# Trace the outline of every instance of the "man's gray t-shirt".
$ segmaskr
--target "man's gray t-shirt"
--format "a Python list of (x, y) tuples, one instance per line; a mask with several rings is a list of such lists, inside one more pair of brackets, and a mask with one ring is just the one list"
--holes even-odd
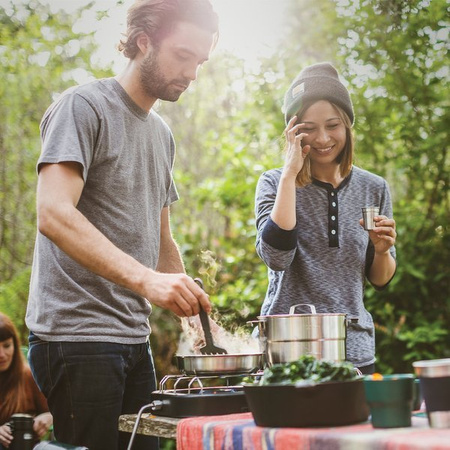
[[(69, 89), (46, 111), (41, 123), (42, 152), (38, 162), (38, 171), (43, 163), (77, 162), (81, 165), (84, 186), (77, 209), (115, 245), (147, 267), (155, 269), (158, 262), (160, 246), (160, 219), (162, 209), (179, 198), (172, 177), (175, 148), (173, 137), (166, 123), (153, 110), (149, 114), (137, 106), (115, 79), (110, 78), (96, 81)], [(38, 231), (36, 240), (26, 321), (28, 328), (41, 339), (51, 341), (98, 341), (122, 343), (141, 343), (147, 340), (150, 330), (147, 320), (152, 308), (145, 299), (129, 290), (112, 283), (84, 268), (72, 259)]]

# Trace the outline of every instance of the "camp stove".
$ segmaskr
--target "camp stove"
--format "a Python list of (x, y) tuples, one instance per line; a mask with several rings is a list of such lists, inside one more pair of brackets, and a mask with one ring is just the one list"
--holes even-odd
[(200, 416), (217, 415), (247, 412), (248, 408), (242, 384), (249, 377), (257, 376), (258, 374), (200, 376), (182, 374), (184, 375), (167, 375), (161, 379), (158, 390), (152, 393), (152, 402), (147, 408), (155, 415), (169, 417), (182, 418)]
[(219, 415), (248, 412), (249, 410), (242, 384), (248, 379), (262, 375), (262, 371), (251, 374), (214, 375), (202, 376), (181, 374), (169, 375), (164, 376), (159, 383), (159, 389), (151, 393), (152, 402), (142, 407), (138, 413), (129, 444), (128, 449), (130, 450), (136, 434), (142, 414), (149, 411), (154, 415), (175, 418), (185, 418), (190, 417)]

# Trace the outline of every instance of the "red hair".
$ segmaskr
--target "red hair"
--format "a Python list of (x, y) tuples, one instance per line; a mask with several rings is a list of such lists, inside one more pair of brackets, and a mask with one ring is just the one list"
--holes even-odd
[(24, 377), (25, 371), (27, 366), (23, 355), (20, 349), (20, 342), (17, 330), (9, 317), (0, 312), (0, 342), (12, 338), (14, 347), (14, 351), (12, 361), (9, 367), (6, 371), (0, 373), (0, 425), (8, 421), (12, 414), (19, 412), (24, 407), (26, 400)]

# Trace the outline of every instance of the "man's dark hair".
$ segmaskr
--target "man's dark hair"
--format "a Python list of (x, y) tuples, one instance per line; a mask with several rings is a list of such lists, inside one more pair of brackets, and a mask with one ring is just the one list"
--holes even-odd
[(141, 33), (146, 33), (152, 41), (152, 44), (157, 46), (164, 37), (171, 32), (175, 24), (180, 21), (191, 23), (201, 28), (216, 34), (218, 33), (218, 18), (209, 0), (138, 0), (129, 8), (127, 18), (127, 31), (124, 38), (120, 42), (118, 49), (123, 52), (124, 56), (134, 60), (139, 50), (137, 46), (137, 39)]

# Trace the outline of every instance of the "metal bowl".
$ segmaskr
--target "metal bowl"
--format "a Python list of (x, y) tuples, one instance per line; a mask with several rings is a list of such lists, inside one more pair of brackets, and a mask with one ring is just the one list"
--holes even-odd
[(263, 368), (264, 360), (263, 353), (253, 353), (249, 354), (228, 354), (206, 355), (192, 355), (186, 356), (176, 355), (176, 360), (178, 369), (187, 375), (216, 375), (239, 374), (248, 374), (256, 372)]

